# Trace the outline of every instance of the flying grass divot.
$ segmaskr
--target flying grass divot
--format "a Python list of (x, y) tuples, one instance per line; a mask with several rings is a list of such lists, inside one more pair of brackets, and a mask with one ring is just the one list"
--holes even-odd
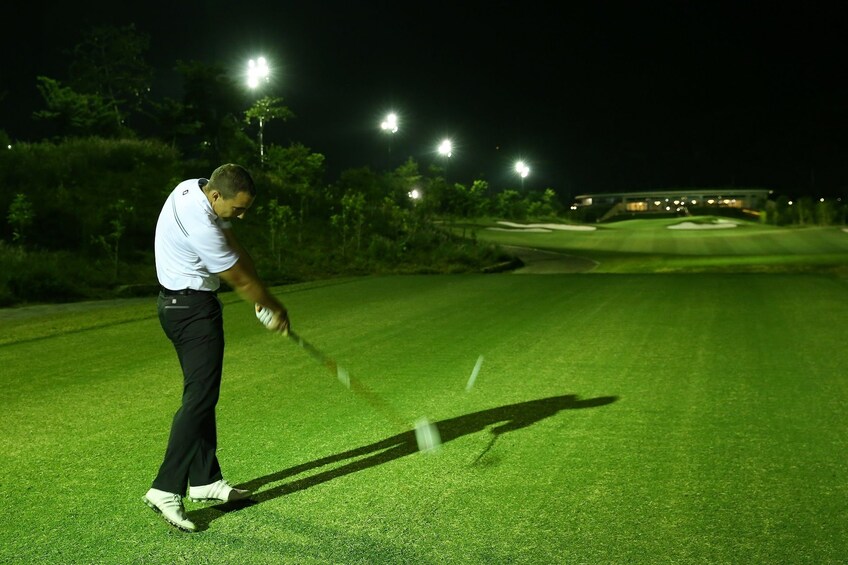
[[(376, 410), (393, 423), (407, 429), (405, 421), (386, 401), (377, 395), (358, 380), (353, 380), (346, 369), (341, 366), (333, 359), (299, 336), (296, 332), (289, 330), (286, 335), (300, 347), (306, 351), (315, 359), (325, 366), (349, 390), (366, 401)], [(415, 434), (418, 450), (427, 453), (434, 453), (442, 443), (437, 427), (426, 418), (422, 417), (415, 422)]]
[[(466, 392), (470, 392), (474, 385), (483, 363), (484, 356), (480, 355), (477, 360), (466, 385)], [(478, 463), (492, 448), (497, 437), (490, 428), (489, 432), (491, 437), (483, 451), (472, 461), (472, 465)]]
[(479, 372), (483, 362), (483, 355), (480, 355), (478, 358), (470, 377), (466, 385), (466, 392), (470, 391), (474, 385)]

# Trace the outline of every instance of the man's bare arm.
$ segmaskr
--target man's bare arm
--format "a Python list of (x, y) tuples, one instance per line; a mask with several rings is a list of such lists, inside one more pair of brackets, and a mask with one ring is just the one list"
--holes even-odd
[(273, 312), (288, 328), (287, 310), (282, 303), (270, 293), (267, 287), (259, 277), (252, 259), (245, 249), (239, 244), (231, 230), (225, 229), (224, 233), (228, 243), (239, 255), (239, 259), (232, 268), (217, 274), (245, 300), (259, 305)]

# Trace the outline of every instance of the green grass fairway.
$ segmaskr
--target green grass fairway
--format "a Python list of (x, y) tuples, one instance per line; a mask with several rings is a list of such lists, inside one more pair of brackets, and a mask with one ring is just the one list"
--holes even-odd
[[(173, 531), (140, 501), (159, 465), (182, 386), (176, 356), (157, 323), (154, 299), (52, 313), (49, 307), (30, 316), (0, 312), (2, 387), (0, 482), (4, 496), (4, 523), (0, 528), (0, 563), (45, 564), (276, 563), (447, 564), (585, 563), (844, 564), (848, 553), (848, 395), (846, 335), (848, 285), (840, 277), (812, 274), (598, 274), (586, 275), (480, 275), (365, 278), (277, 289), (301, 335), (338, 359), (348, 370), (410, 421), (400, 428), (347, 390), (295, 344), (261, 329), (249, 305), (223, 294), (228, 343), (218, 419), (221, 462), (228, 480), (257, 489), (254, 505), (241, 506), (186, 504), (190, 517), (204, 528), (197, 535)], [(445, 443), (436, 454), (416, 453), (411, 424), (422, 415), (437, 423)], [(479, 354), (485, 358), (474, 389), (464, 390)]]
[[(818, 272), (827, 271), (848, 273), (848, 233), (839, 227), (782, 228), (738, 220), (731, 220), (708, 216), (686, 218), (644, 219), (594, 225), (594, 231), (553, 230), (546, 233), (534, 233), (515, 229), (508, 231), (495, 231), (488, 228), (505, 229), (500, 225), (490, 222), (474, 226), (478, 240), (505, 245), (523, 246), (555, 251), (592, 260), (598, 263), (591, 271), (600, 273), (691, 272)], [(705, 226), (716, 226), (719, 222), (732, 223), (737, 227), (722, 229), (673, 229), (681, 224), (688, 223)]]

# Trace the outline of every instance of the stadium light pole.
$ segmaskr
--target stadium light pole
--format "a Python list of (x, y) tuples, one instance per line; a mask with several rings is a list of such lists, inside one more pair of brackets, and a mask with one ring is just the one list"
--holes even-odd
[(398, 121), (398, 117), (396, 113), (390, 111), (380, 125), (381, 130), (385, 132), (389, 137), (389, 141), (388, 152), (391, 153), (391, 140), (394, 134), (398, 132), (399, 128)]
[(447, 182), (447, 178), (448, 166), (449, 160), (452, 155), (452, 141), (449, 139), (443, 139), (440, 143), (437, 149), (438, 153), (444, 157), (445, 161), (445, 181)]
[[(263, 82), (266, 83), (270, 81), (270, 72), (266, 58), (261, 56), (256, 59), (251, 59), (248, 61), (247, 76), (247, 85), (251, 90), (256, 91)], [(259, 134), (260, 156), (260, 162), (264, 165), (264, 118), (260, 113), (259, 120)]]
[(518, 160), (515, 165), (515, 169), (516, 173), (520, 176), (521, 182), (521, 189), (523, 193), (524, 187), (524, 180), (529, 174), (530, 169), (522, 160)]

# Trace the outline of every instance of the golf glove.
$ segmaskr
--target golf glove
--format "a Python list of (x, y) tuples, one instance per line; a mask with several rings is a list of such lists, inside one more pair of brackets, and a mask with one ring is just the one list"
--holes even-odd
[(257, 303), (255, 308), (256, 312), (256, 317), (266, 328), (270, 329), (273, 318), (273, 312), (269, 309), (262, 308), (262, 306)]
[(275, 330), (285, 334), (287, 334), (289, 325), (285, 313), (283, 313), (281, 317), (284, 322), (281, 326), (279, 323), (279, 319), (275, 317), (273, 312), (269, 309), (263, 308), (260, 304), (255, 304), (255, 313), (258, 320), (268, 329), (273, 331)]

